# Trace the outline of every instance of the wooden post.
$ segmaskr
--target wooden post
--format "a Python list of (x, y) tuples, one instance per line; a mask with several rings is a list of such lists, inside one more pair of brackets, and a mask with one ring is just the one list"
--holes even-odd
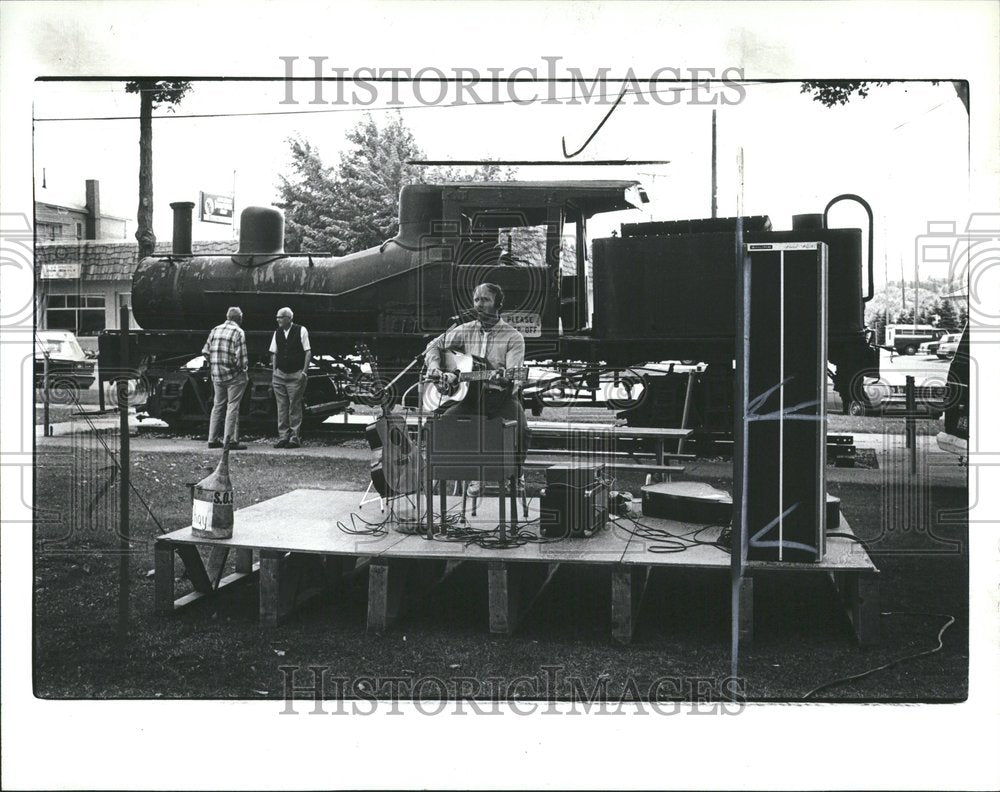
[(129, 498), (130, 476), (128, 409), (128, 381), (127, 377), (129, 357), (129, 311), (126, 305), (120, 307), (120, 358), (121, 372), (118, 382), (118, 399), (120, 423), (120, 452), (119, 456), (120, 472), (119, 547), (118, 637), (123, 640), (128, 633), (129, 603), (130, 507)]
[(367, 630), (379, 635), (385, 632), (398, 618), (402, 602), (402, 594), (408, 569), (405, 563), (394, 563), (390, 560), (375, 558), (369, 566), (369, 585), (367, 619)]
[(613, 569), (611, 595), (612, 623), (612, 639), (619, 644), (626, 645), (630, 643), (634, 634), (640, 605), (651, 571), (651, 566), (638, 566), (618, 565)]
[(262, 550), (260, 552), (259, 582), (259, 622), (266, 626), (271, 627), (279, 625), (286, 615), (288, 608), (288, 592), (291, 581), (289, 579), (289, 561), (284, 550)]
[(235, 568), (237, 573), (248, 574), (252, 572), (253, 568), (253, 548), (237, 548), (235, 558)]
[(48, 351), (43, 348), (43, 435), (47, 437), (51, 435), (49, 404), (50, 399), (49, 392), (49, 356)]

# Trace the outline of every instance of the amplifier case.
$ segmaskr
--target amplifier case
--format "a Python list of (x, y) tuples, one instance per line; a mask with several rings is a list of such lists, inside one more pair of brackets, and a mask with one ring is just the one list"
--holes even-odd
[(516, 447), (517, 421), (498, 418), (487, 418), (476, 415), (443, 415), (431, 420), (429, 424), (429, 448), (428, 461), (433, 479), (450, 480), (479, 480), (494, 481), (508, 478), (517, 472)]
[(554, 484), (546, 487), (540, 500), (540, 531), (543, 536), (551, 538), (582, 537), (589, 537), (604, 527), (607, 521), (608, 509), (608, 486), (602, 481), (598, 481), (582, 488), (559, 484)]

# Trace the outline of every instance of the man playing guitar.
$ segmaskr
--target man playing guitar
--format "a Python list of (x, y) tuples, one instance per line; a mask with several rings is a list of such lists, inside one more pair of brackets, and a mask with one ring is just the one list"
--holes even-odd
[[(473, 298), (476, 319), (454, 326), (428, 344), (425, 354), (428, 379), (438, 379), (445, 385), (455, 385), (458, 380), (458, 373), (442, 370), (443, 351), (449, 350), (475, 355), (488, 361), (495, 369), (516, 369), (523, 366), (525, 345), (523, 334), (499, 317), (504, 297), (501, 287), (491, 283), (482, 283), (475, 290)], [(443, 414), (476, 414), (491, 418), (499, 417), (518, 421), (517, 443), (519, 463), (523, 463), (526, 454), (528, 438), (527, 422), (523, 408), (518, 397), (518, 386), (515, 382), (509, 396), (498, 403), (487, 398), (487, 388), (473, 383), (473, 388), (465, 399), (445, 410)], [(477, 496), (480, 491), (480, 483), (471, 482), (468, 491), (469, 496)]]

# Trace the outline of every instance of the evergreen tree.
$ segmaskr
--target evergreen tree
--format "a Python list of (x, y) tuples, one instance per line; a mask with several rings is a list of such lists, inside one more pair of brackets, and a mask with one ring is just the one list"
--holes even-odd
[(958, 316), (951, 299), (940, 299), (935, 306), (935, 311), (938, 316), (938, 321), (937, 326), (951, 330), (959, 329)]

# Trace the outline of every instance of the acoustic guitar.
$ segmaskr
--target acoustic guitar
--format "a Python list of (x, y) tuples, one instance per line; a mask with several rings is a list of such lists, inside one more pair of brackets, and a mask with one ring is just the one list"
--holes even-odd
[(479, 383), (488, 406), (500, 404), (510, 396), (514, 381), (523, 381), (527, 376), (527, 368), (496, 369), (484, 358), (452, 350), (443, 350), (441, 358), (441, 370), (458, 373), (458, 382), (448, 382), (438, 373), (430, 377), (422, 392), (422, 405), (424, 410), (428, 412), (440, 411), (465, 400), (470, 391), (470, 383)]
[[(417, 487), (417, 471), (415, 453), (408, 434), (404, 416), (391, 413), (391, 399), (384, 393), (380, 402), (381, 416), (366, 428), (365, 434), (373, 454), (370, 471), (373, 486), (382, 498), (414, 492)], [(369, 363), (374, 383), (380, 382), (375, 358), (365, 344), (358, 344), (358, 350), (365, 361)]]

